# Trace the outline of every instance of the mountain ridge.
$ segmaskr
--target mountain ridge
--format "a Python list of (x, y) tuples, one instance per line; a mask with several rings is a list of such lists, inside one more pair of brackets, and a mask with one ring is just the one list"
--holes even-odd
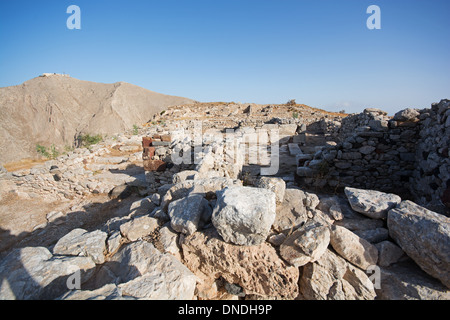
[(19, 85), (0, 88), (0, 137), (0, 164), (37, 156), (36, 144), (47, 146), (55, 145), (59, 149), (73, 145), (79, 134), (92, 134), (113, 135), (130, 129), (135, 125), (143, 124), (149, 121), (153, 115), (160, 112), (170, 106), (195, 103), (195, 101), (187, 98), (167, 95), (148, 90), (123, 81), (110, 84), (81, 80), (64, 75), (52, 74), (30, 79)]

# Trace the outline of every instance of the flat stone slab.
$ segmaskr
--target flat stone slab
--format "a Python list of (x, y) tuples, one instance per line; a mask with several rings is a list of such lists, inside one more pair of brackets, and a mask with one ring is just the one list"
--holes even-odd
[(47, 248), (41, 247), (26, 247), (19, 249), (15, 249), (0, 262), (0, 276), (2, 280), (0, 288), (0, 300), (22, 300), (55, 299), (68, 291), (67, 282), (68, 278), (79, 272), (81, 286), (93, 275), (95, 268), (95, 264), (90, 257), (57, 256), (53, 256)]
[(379, 219), (386, 218), (388, 211), (400, 203), (401, 199), (398, 195), (385, 193), (379, 191), (358, 189), (354, 188), (346, 187), (345, 189), (345, 193), (350, 204), (352, 209), (369, 217), (375, 219)]
[(106, 249), (106, 242), (107, 234), (99, 230), (88, 232), (83, 229), (74, 229), (59, 240), (53, 248), (53, 253), (57, 255), (84, 256), (91, 257), (96, 264), (101, 264), (105, 261), (104, 257), (104, 253)]

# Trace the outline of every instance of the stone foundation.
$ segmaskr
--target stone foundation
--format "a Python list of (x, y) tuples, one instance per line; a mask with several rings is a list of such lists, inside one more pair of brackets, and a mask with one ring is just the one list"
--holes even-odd
[(406, 109), (399, 112), (393, 117), (388, 117), (386, 112), (378, 109), (367, 109), (362, 113), (349, 116), (343, 119), (337, 138), (338, 144), (329, 144), (318, 150), (315, 154), (301, 157), (297, 174), (301, 183), (312, 187), (327, 187), (338, 189), (349, 186), (365, 189), (372, 189), (387, 192), (394, 192), (408, 198), (412, 198), (420, 204), (434, 210), (443, 213), (447, 210), (442, 200), (447, 189), (447, 182), (450, 178), (450, 161), (449, 156), (450, 138), (450, 100), (443, 100), (439, 103), (433, 104), (431, 109), (418, 110), (414, 109)]

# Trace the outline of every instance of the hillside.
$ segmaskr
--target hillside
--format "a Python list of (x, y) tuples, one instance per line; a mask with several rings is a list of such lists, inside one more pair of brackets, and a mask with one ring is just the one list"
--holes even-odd
[(79, 80), (63, 75), (51, 75), (34, 78), (20, 85), (0, 89), (0, 163), (6, 163), (26, 158), (33, 158), (37, 156), (36, 149), (37, 144), (49, 147), (53, 144), (62, 151), (65, 146), (72, 146), (78, 134), (94, 134), (111, 135), (131, 129), (135, 124), (139, 125), (145, 123), (155, 114), (160, 112), (169, 106), (193, 103), (190, 99), (166, 95), (150, 91), (128, 83), (122, 82), (107, 84)]

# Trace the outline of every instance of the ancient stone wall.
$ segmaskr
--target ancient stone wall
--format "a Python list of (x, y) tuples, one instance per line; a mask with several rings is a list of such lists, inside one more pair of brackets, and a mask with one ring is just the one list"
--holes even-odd
[(311, 160), (299, 164), (297, 172), (300, 182), (310, 186), (319, 187), (330, 187), (336, 189), (347, 186), (391, 192), (414, 199), (422, 205), (442, 213), (446, 210), (442, 198), (444, 193), (447, 189), (447, 182), (450, 178), (450, 161), (449, 157), (450, 137), (450, 100), (443, 100), (439, 103), (433, 104), (431, 109), (407, 109), (400, 111), (393, 117), (388, 117), (386, 112), (378, 109), (366, 109), (363, 113), (351, 115), (343, 119), (337, 138), (339, 142), (335, 145), (329, 144), (325, 146), (313, 156)]
[(444, 202), (448, 202), (450, 199), (444, 199), (444, 193), (449, 192), (450, 168), (450, 160), (449, 156), (450, 142), (450, 100), (443, 100), (439, 103), (434, 103), (430, 109), (421, 110), (420, 119), (420, 130), (416, 146), (416, 151), (415, 155), (416, 161), (415, 166), (411, 180), (411, 191), (417, 203), (439, 212), (445, 210)]
[(339, 137), (340, 142), (336, 145), (326, 145), (322, 151), (316, 153), (313, 160), (306, 162), (304, 166), (312, 170), (299, 169), (297, 174), (304, 177), (304, 182), (316, 186), (327, 186), (335, 188), (350, 186), (366, 189), (372, 189), (390, 192), (403, 190), (404, 194), (408, 189), (409, 178), (414, 170), (415, 154), (415, 140), (417, 136), (417, 123), (412, 121), (404, 122), (391, 121), (384, 111), (374, 109), (366, 109), (363, 113), (349, 116), (343, 120)]

